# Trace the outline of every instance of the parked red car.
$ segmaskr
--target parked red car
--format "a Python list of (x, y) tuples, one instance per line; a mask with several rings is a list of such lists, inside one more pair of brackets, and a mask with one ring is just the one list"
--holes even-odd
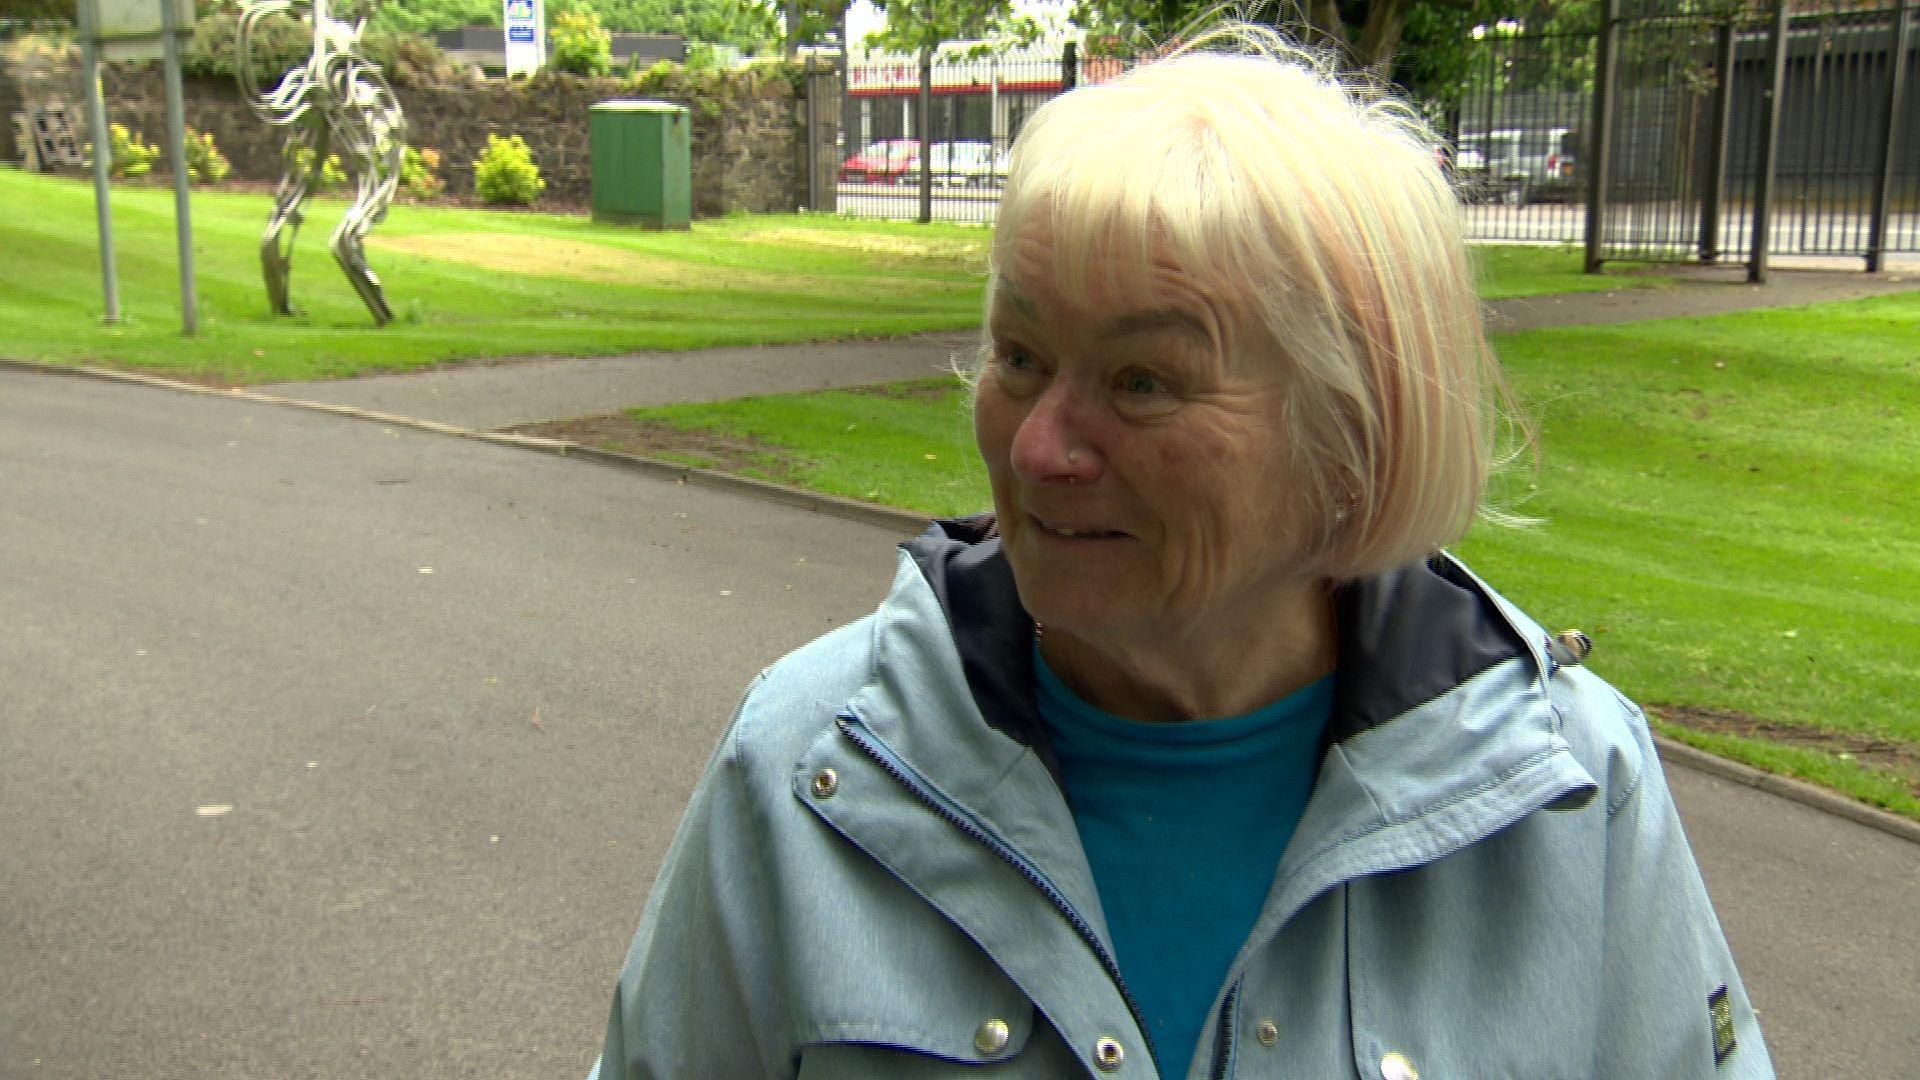
[(921, 143), (913, 139), (890, 139), (872, 143), (859, 153), (846, 159), (840, 168), (839, 181), (849, 183), (900, 183), (917, 176), (920, 169)]

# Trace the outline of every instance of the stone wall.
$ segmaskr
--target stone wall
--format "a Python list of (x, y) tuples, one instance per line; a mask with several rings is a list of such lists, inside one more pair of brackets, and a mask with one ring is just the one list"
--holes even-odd
[[(466, 85), (396, 89), (409, 125), (409, 143), (441, 152), (441, 175), (452, 193), (471, 194), (474, 163), (491, 133), (525, 138), (548, 185), (542, 202), (580, 208), (591, 201), (587, 111), (596, 102), (625, 98), (671, 100), (690, 107), (693, 211), (699, 218), (734, 212), (785, 212), (807, 205), (805, 81), (769, 70), (735, 75), (687, 90), (687, 78), (637, 84), (614, 78), (590, 80), (550, 75), (514, 83), (492, 80)], [(188, 78), (183, 85), (186, 122), (191, 129), (209, 132), (234, 165), (232, 179), (272, 182), (280, 173), (280, 133), (255, 117), (232, 81)], [(0, 61), (0, 137), (11, 161), (17, 161), (10, 116), (28, 102), (66, 101), (76, 121), (84, 125), (84, 85), (76, 53), (65, 58)], [(159, 145), (166, 129), (164, 80), (159, 63), (107, 64), (102, 72), (109, 118)], [(815, 117), (838, 118), (837, 85), (815, 79), (816, 92), (835, 96), (814, 106)], [(832, 184), (815, 185), (830, 200)]]

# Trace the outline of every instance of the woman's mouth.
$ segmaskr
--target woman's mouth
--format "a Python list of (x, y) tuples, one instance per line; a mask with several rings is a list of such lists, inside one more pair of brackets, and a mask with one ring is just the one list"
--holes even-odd
[(1091, 540), (1124, 539), (1129, 538), (1129, 534), (1121, 531), (1106, 529), (1091, 525), (1054, 523), (1030, 516), (1030, 520), (1040, 533), (1056, 538), (1072, 540)]

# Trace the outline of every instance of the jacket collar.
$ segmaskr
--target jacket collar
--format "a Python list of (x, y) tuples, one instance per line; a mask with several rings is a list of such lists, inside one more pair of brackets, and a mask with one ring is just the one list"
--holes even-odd
[[(1451, 557), (1441, 554), (1424, 562), (1350, 583), (1340, 590), (1337, 608), (1340, 637), (1335, 702), (1325, 741), (1336, 743), (1396, 718), (1505, 661), (1540, 658), (1532, 641), (1540, 635), (1518, 624), (1514, 612)], [(1033, 621), (1022, 606), (991, 513), (967, 518), (935, 521), (923, 535), (904, 544), (947, 616), (967, 683), (987, 723), (1052, 761), (1031, 691)]]
[[(1578, 807), (1598, 787), (1569, 751), (1546, 686), (1551, 673), (1545, 632), (1444, 552), (1414, 565), (1349, 583), (1339, 597), (1340, 653), (1334, 708), (1315, 791), (1282, 865), (1282, 880), (1309, 861), (1323, 865), (1300, 881), (1401, 868), (1440, 857), (1544, 807)], [(965, 711), (985, 722), (965, 738), (980, 739), (989, 729), (1005, 748), (986, 773), (976, 745), (959, 754), (945, 725), (896, 732), (910, 755), (926, 760), (929, 774), (960, 789), (997, 783), (1010, 751), (1031, 752), (1057, 780), (1058, 771), (1034, 702), (1031, 652), (1032, 620), (1022, 607), (990, 515), (936, 522), (906, 545), (894, 597), (937, 608), (946, 618), (926, 645), (940, 652), (972, 697)], [(876, 642), (883, 669), (905, 659), (883, 639)], [(1315, 853), (1324, 841), (1340, 850)]]

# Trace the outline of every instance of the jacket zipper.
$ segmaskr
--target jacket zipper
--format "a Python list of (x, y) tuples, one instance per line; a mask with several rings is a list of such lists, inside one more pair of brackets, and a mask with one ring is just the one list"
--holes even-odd
[(1120, 994), (1140, 1034), (1149, 1058), (1155, 1057), (1149, 1028), (1139, 1007), (1125, 983), (1116, 961), (1090, 924), (1035, 864), (976, 821), (968, 812), (925, 783), (918, 774), (866, 728), (858, 717), (849, 713), (837, 717), (838, 727), (872, 760), (943, 819), (979, 843), (1015, 869), (1059, 910), (1074, 930), (1092, 950)]
[(1220, 1010), (1216, 1040), (1216, 1052), (1212, 1075), (1218, 1080), (1229, 1080), (1233, 1069), (1235, 1045), (1234, 1038), (1237, 1017), (1238, 997), (1243, 981), (1237, 979), (1229, 989)]

